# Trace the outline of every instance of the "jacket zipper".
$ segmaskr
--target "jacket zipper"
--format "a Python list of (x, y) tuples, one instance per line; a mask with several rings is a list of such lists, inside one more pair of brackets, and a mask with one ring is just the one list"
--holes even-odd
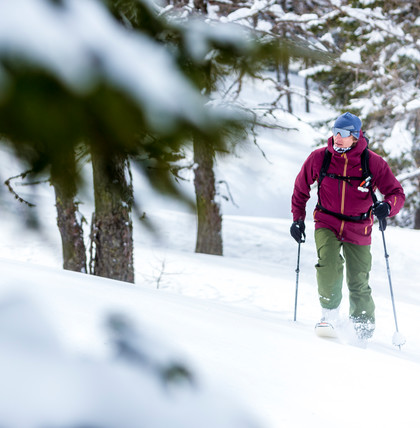
[[(343, 180), (342, 188), (341, 207), (341, 214), (344, 214), (345, 191), (346, 189), (346, 182), (347, 181)], [(343, 175), (344, 177), (347, 175), (347, 171), (348, 159), (346, 154), (344, 153), (343, 155), (345, 159), (345, 162)], [(341, 237), (343, 232), (345, 222), (343, 219), (342, 221), (339, 234), (340, 238)]]

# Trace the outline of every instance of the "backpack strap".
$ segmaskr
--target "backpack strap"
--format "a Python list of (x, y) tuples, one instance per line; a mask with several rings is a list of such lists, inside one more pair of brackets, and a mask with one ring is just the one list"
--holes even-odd
[(367, 189), (370, 185), (371, 176), (369, 168), (369, 155), (368, 150), (369, 149), (365, 148), (361, 155), (362, 175), (357, 177), (353, 176), (343, 176), (332, 173), (328, 173), (328, 169), (332, 158), (331, 152), (326, 148), (322, 165), (320, 171), (318, 179), (318, 186), (319, 188), (323, 178), (328, 177), (349, 182), (352, 180), (362, 180), (360, 186)]
[[(360, 185), (359, 187), (369, 188), (373, 203), (374, 204), (378, 201), (377, 197), (373, 189), (372, 182), (371, 184), (372, 176), (369, 166), (369, 151), (367, 146), (362, 153), (361, 158), (362, 173), (364, 178), (364, 180)], [(363, 132), (363, 135), (369, 145), (369, 139), (365, 135)]]
[(372, 175), (369, 166), (369, 152), (367, 146), (362, 153), (361, 156), (362, 178), (362, 182), (358, 185), (358, 190), (366, 192), (370, 190), (372, 195), (373, 200), (376, 197), (373, 192), (371, 180), (372, 180)]
[(322, 165), (320, 171), (318, 179), (318, 192), (319, 194), (319, 189), (321, 185), (322, 180), (326, 177), (328, 173), (328, 169), (331, 162), (332, 155), (330, 151), (326, 147), (325, 151)]
[(331, 152), (326, 148), (323, 161), (318, 178), (318, 199), (317, 208), (324, 212), (342, 220), (349, 221), (361, 221), (366, 219), (369, 217), (372, 207), (370, 207), (368, 211), (358, 216), (348, 216), (343, 214), (330, 211), (322, 206), (320, 198), (320, 191), (322, 180), (327, 176), (331, 178), (348, 181), (350, 184), (350, 180), (362, 180), (357, 189), (364, 192), (370, 192), (374, 203), (377, 200), (371, 185), (372, 176), (369, 167), (369, 154), (367, 146), (361, 154), (362, 177), (340, 176), (332, 173), (328, 173), (328, 169), (331, 162), (332, 156)]
[(348, 221), (353, 221), (355, 222), (364, 220), (368, 218), (369, 218), (372, 208), (371, 206), (368, 211), (358, 216), (350, 216), (339, 213), (333, 212), (325, 208), (318, 202), (316, 206), (318, 209), (341, 220)]

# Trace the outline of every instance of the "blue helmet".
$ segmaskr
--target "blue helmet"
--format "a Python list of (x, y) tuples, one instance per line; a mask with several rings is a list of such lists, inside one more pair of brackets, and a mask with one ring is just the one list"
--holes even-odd
[[(334, 124), (334, 128), (345, 130), (349, 131), (349, 134), (353, 135), (354, 137), (359, 138), (360, 131), (362, 126), (361, 120), (356, 116), (349, 112), (346, 112), (337, 118)], [(335, 130), (334, 132), (335, 136), (336, 134)], [(344, 137), (344, 135), (341, 136)]]

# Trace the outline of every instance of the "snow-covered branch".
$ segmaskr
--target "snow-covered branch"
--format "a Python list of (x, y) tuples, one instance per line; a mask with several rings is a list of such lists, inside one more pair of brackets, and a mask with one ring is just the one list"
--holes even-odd
[(412, 43), (413, 39), (411, 35), (406, 33), (400, 28), (396, 26), (385, 16), (383, 14), (380, 8), (371, 9), (371, 8), (362, 9), (344, 5), (342, 5), (340, 1), (328, 0), (331, 8), (339, 11), (344, 15), (361, 23), (370, 25), (371, 27), (384, 32), (388, 35), (407, 42), (408, 43)]
[(410, 172), (404, 173), (399, 174), (396, 178), (401, 182), (404, 181), (419, 177), (420, 177), (420, 168), (418, 168), (415, 170)]

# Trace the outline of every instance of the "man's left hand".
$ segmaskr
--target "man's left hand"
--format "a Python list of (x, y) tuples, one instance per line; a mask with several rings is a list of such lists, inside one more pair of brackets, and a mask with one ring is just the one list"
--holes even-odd
[(374, 204), (373, 209), (373, 213), (380, 221), (384, 219), (389, 216), (391, 209), (390, 205), (386, 202), (382, 201), (378, 201)]

